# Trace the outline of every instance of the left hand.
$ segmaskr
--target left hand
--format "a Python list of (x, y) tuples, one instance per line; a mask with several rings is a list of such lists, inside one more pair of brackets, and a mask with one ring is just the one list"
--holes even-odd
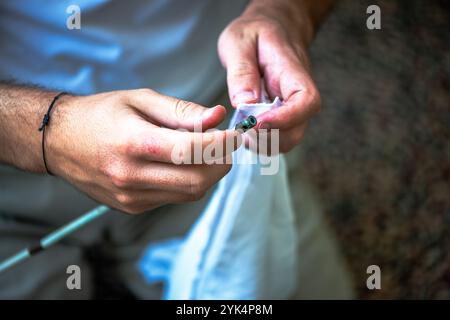
[(293, 21), (259, 13), (245, 13), (230, 23), (220, 36), (218, 46), (220, 59), (227, 70), (227, 80), (230, 99), (234, 108), (239, 103), (252, 103), (259, 102), (261, 91), (260, 78), (264, 77), (266, 89), (271, 98), (278, 96), (283, 100), (283, 105), (279, 108), (266, 112), (259, 116), (257, 128), (280, 129), (280, 152), (287, 152), (300, 142), (304, 134), (308, 120), (320, 110), (320, 96), (309, 72), (309, 62), (306, 51), (307, 41), (301, 34), (304, 25), (298, 25)]

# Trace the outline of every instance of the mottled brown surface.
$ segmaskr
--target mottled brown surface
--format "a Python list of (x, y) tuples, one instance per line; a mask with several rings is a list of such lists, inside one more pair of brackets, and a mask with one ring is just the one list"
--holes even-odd
[[(323, 98), (323, 111), (311, 124), (302, 147), (309, 177), (320, 193), (329, 219), (337, 235), (354, 277), (359, 296), (365, 298), (450, 298), (450, 100), (449, 1), (352, 1), (341, 2), (320, 32), (312, 50), (314, 73)], [(380, 265), (382, 272), (382, 290), (371, 292), (365, 288), (366, 267), (372, 264)], [(369, 31), (366, 27), (366, 9), (369, 4), (378, 4), (382, 11), (382, 31)]]

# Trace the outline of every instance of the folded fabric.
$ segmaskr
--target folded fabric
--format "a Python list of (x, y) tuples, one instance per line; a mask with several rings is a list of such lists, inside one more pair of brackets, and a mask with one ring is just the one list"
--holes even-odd
[[(285, 299), (290, 297), (296, 289), (297, 259), (297, 237), (284, 157), (280, 155), (264, 157), (242, 147), (233, 154), (233, 168), (220, 182), (207, 207), (184, 239), (172, 240), (162, 243), (152, 244), (148, 247), (139, 264), (140, 270), (149, 282), (165, 281), (164, 299)], [(262, 103), (239, 105), (230, 124), (230, 128), (249, 115), (257, 116), (282, 104), (277, 97), (271, 104), (267, 100), (267, 95), (263, 94)], [(272, 161), (279, 161), (278, 173), (271, 175), (261, 174), (261, 168)]]

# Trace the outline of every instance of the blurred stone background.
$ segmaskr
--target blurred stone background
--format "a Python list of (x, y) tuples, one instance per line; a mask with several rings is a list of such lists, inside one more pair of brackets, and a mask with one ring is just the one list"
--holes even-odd
[[(335, 8), (319, 32), (311, 51), (314, 74), (323, 99), (323, 111), (311, 123), (301, 147), (303, 170), (320, 196), (328, 221), (332, 226), (351, 270), (359, 298), (450, 298), (450, 76), (450, 20), (450, 1), (361, 1), (343, 0)], [(370, 291), (366, 287), (366, 267), (373, 264), (379, 265), (382, 273), (382, 289)], [(381, 30), (367, 30), (366, 25), (366, 7), (375, 3), (381, 7)]]

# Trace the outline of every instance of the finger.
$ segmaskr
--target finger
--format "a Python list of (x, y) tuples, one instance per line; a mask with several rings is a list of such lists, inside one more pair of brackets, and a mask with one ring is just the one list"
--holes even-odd
[(169, 204), (183, 203), (193, 201), (193, 197), (185, 193), (180, 193), (156, 190), (133, 190), (135, 191), (121, 193), (117, 194), (113, 206), (119, 210), (131, 214), (137, 214), (152, 210), (161, 206)]
[(243, 136), (243, 143), (245, 147), (259, 154), (268, 155), (275, 155), (280, 152), (285, 153), (291, 151), (302, 140), (306, 130), (307, 124), (302, 125), (284, 130), (259, 130), (251, 134)]
[(198, 104), (176, 98), (163, 95), (149, 89), (141, 89), (137, 90), (131, 90), (128, 94), (128, 100), (130, 105), (136, 108), (143, 113), (155, 124), (175, 129), (186, 129), (192, 131), (204, 131), (215, 127), (225, 119), (226, 115), (226, 110), (224, 106), (219, 105), (212, 108), (207, 108)]
[(163, 128), (151, 127), (147, 126), (146, 129), (134, 135), (128, 149), (128, 153), (142, 160), (163, 162), (175, 164), (202, 164), (207, 160), (213, 158), (221, 159), (235, 151), (241, 144), (240, 132), (233, 130), (218, 130), (203, 132), (192, 132), (180, 131)]
[(140, 163), (133, 171), (129, 173), (126, 179), (122, 179), (122, 184), (116, 187), (120, 190), (151, 190), (155, 191), (160, 190), (168, 192), (185, 194), (194, 196), (198, 193), (205, 192), (210, 187), (219, 181), (231, 168), (231, 156), (224, 164), (206, 165), (177, 165), (161, 163)]
[(264, 66), (268, 88), (271, 92), (281, 96), (283, 100), (283, 105), (279, 108), (266, 112), (258, 117), (259, 128), (274, 128), (285, 129), (296, 126), (306, 121), (320, 110), (320, 96), (316, 87), (308, 72), (297, 57), (292, 52), (292, 50), (286, 50), (285, 58), (278, 64), (271, 66), (266, 61)]
[(270, 129), (275, 128), (282, 129), (286, 129), (294, 127), (304, 123), (313, 116), (320, 111), (320, 98), (316, 88), (313, 86), (302, 88), (292, 92), (283, 103), (281, 107), (266, 112), (257, 117), (258, 121), (258, 128)]
[(240, 103), (254, 103), (259, 101), (261, 93), (260, 83), (261, 75), (259, 69), (257, 55), (257, 48), (256, 37), (240, 35), (235, 37), (229, 36), (225, 38), (221, 44), (221, 57), (224, 65), (227, 71), (227, 81), (230, 99), (233, 106), (235, 107)]

